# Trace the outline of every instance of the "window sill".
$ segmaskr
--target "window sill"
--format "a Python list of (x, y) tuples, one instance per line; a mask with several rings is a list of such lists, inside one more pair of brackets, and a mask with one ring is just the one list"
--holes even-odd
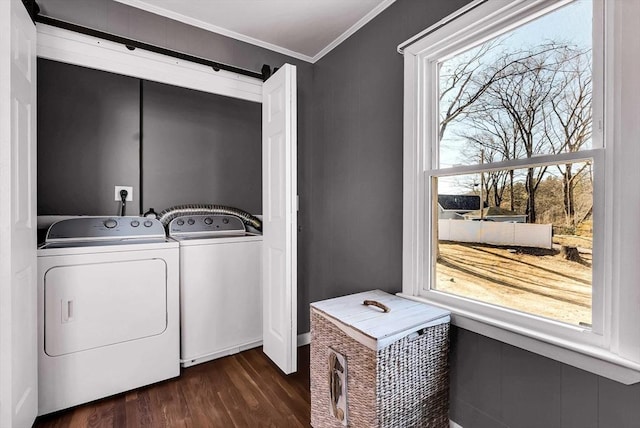
[(560, 339), (516, 326), (495, 320), (432, 301), (422, 297), (399, 293), (398, 296), (418, 301), (443, 308), (451, 311), (452, 324), (456, 326), (499, 341), (578, 368), (615, 381), (628, 385), (640, 382), (640, 364), (623, 358), (605, 349), (597, 347)]

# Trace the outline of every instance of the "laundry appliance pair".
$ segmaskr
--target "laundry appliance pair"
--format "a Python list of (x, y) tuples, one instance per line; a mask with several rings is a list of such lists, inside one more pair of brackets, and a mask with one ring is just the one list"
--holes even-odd
[(167, 223), (168, 238), (162, 222), (155, 218), (135, 217), (79, 217), (56, 222), (48, 230), (45, 243), (38, 250), (38, 266), (39, 414), (45, 414), (174, 377), (180, 375), (180, 365), (187, 367), (260, 345), (262, 340), (262, 238), (258, 230), (249, 231), (237, 216), (220, 214), (177, 216)]

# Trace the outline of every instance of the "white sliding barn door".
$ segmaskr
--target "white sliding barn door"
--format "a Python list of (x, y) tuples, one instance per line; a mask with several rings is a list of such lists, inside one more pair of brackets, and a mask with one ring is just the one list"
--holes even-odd
[(263, 351), (286, 375), (297, 371), (297, 221), (296, 118), (296, 67), (286, 64), (265, 82), (263, 88), (263, 138), (263, 320)]
[(31, 427), (37, 412), (37, 343), (36, 282), (37, 270), (36, 247), (36, 144), (36, 29), (20, 0), (1, 0), (0, 5), (0, 427)]

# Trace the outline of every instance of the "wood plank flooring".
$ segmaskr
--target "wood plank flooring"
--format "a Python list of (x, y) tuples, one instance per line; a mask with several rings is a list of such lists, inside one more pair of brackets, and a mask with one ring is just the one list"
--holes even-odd
[(193, 427), (197, 428), (258, 427), (309, 427), (310, 415), (309, 370), (309, 345), (298, 349), (298, 372), (286, 377), (258, 348), (182, 370), (180, 377), (139, 389), (38, 418), (33, 426), (38, 428), (131, 427)]

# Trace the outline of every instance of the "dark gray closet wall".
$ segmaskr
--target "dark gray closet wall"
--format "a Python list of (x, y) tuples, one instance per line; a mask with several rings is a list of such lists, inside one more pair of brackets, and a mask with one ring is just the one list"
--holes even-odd
[(209, 203), (233, 206), (255, 214), (262, 213), (262, 200), (261, 175), (262, 171), (261, 104), (153, 82), (144, 81), (142, 85), (142, 109), (143, 149), (142, 153), (143, 200), (144, 208), (153, 207), (158, 211), (179, 204)]
[(114, 200), (114, 185), (134, 186), (134, 200), (128, 203), (128, 213), (137, 214), (139, 205), (139, 80), (133, 78), (42, 59), (38, 59), (37, 112), (37, 181), (38, 215), (116, 215), (119, 211), (119, 203)]
[(127, 203), (127, 215), (136, 215), (153, 206), (157, 211), (179, 204), (210, 203), (233, 206), (257, 214), (262, 212), (261, 163), (261, 104), (181, 88), (47, 60), (38, 59), (38, 215), (118, 215), (119, 204), (114, 197), (114, 185), (132, 186), (134, 200)]

